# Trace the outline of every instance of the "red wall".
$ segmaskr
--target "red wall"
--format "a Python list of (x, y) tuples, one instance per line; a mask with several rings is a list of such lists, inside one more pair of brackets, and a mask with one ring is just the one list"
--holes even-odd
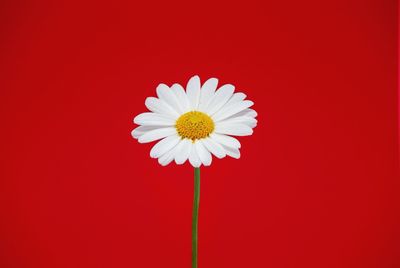
[(162, 1), (91, 2), (73, 1), (5, 1), (0, 5), (0, 268), (137, 267), (190, 267), (192, 188), (194, 184), (190, 165), (161, 167), (149, 155), (151, 144), (138, 144), (130, 135), (135, 114), (145, 111), (144, 101), (147, 96), (154, 96), (157, 83), (185, 83), (195, 73), (203, 79), (216, 76), (223, 83), (232, 83), (255, 102), (259, 123), (253, 136), (242, 138), (242, 159), (215, 160), (212, 167), (202, 169), (199, 239), (199, 267), (339, 268), (400, 268), (400, 236), (397, 104), (397, 1), (367, 0), (307, 1)]

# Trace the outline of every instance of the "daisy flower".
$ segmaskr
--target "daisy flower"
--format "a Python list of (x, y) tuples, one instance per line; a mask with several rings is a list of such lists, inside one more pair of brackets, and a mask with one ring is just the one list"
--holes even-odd
[(253, 128), (257, 125), (256, 112), (250, 108), (254, 103), (246, 99), (246, 95), (240, 92), (234, 93), (235, 87), (230, 84), (223, 85), (217, 90), (218, 82), (217, 78), (210, 78), (201, 85), (199, 76), (193, 76), (188, 82), (185, 90), (180, 84), (174, 84), (170, 87), (161, 83), (156, 90), (158, 98), (148, 97), (145, 102), (146, 107), (151, 111), (140, 114), (134, 118), (134, 122), (140, 126), (132, 131), (132, 136), (142, 144), (159, 140), (150, 151), (150, 157), (157, 158), (161, 165), (165, 166), (174, 161), (178, 164), (183, 164), (188, 160), (194, 168), (194, 191), (192, 225), (192, 268), (198, 268), (198, 218), (200, 187), (200, 165), (208, 166), (212, 163), (212, 155), (218, 158), (229, 156), (240, 159), (240, 142), (232, 136), (247, 136), (253, 134)]
[(188, 82), (185, 89), (179, 84), (174, 84), (170, 87), (160, 83), (156, 90), (158, 98), (149, 96), (145, 101), (145, 105), (151, 111), (137, 115), (134, 119), (134, 123), (140, 126), (132, 131), (132, 136), (142, 144), (159, 140), (151, 149), (150, 156), (158, 159), (159, 164), (165, 166), (174, 161), (179, 165), (189, 161), (193, 167), (208, 166), (212, 163), (212, 155), (219, 159), (229, 156), (237, 159), (240, 158), (240, 142), (232, 136), (247, 136), (253, 134), (253, 128), (257, 125), (256, 112), (250, 108), (254, 103), (246, 99), (246, 95), (240, 92), (234, 93), (235, 87), (228, 83), (218, 88), (218, 79), (210, 78), (201, 85), (199, 76), (193, 76)]

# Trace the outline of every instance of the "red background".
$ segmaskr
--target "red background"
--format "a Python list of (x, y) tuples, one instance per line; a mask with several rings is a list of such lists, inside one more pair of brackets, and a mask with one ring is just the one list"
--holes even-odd
[(130, 135), (133, 116), (144, 111), (144, 99), (155, 94), (155, 88), (159, 82), (185, 84), (192, 75), (199, 74), (203, 81), (210, 77), (218, 77), (221, 83), (232, 83), (255, 102), (259, 123), (253, 136), (242, 138), (242, 159), (214, 160), (212, 167), (202, 169), (200, 216), (199, 265), (204, 268), (221, 267), (338, 267), (387, 268), (400, 267), (400, 233), (397, 122), (397, 1), (367, 0), (307, 1), (138, 2), (132, 1), (120, 2), (2, 1), (0, 15), (0, 118), (1, 122), (0, 249), (0, 268), (86, 267), (190, 267), (191, 242), (192, 170), (189, 165), (161, 167), (149, 155), (151, 144), (140, 145)]

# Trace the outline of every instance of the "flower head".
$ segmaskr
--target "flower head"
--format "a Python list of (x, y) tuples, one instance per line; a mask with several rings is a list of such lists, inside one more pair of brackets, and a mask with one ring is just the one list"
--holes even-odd
[(255, 103), (245, 99), (246, 95), (242, 93), (234, 93), (235, 87), (229, 84), (224, 85), (217, 89), (218, 82), (217, 78), (210, 78), (201, 85), (199, 76), (194, 76), (187, 82), (186, 91), (180, 84), (175, 84), (170, 87), (162, 83), (156, 89), (158, 98), (148, 97), (145, 102), (146, 107), (151, 111), (140, 114), (134, 118), (134, 123), (141, 125), (132, 131), (132, 136), (141, 143), (145, 143), (160, 140), (151, 150), (150, 154), (151, 158), (158, 158), (158, 162), (164, 166), (175, 160), (176, 164), (182, 164), (188, 160), (195, 168), (201, 165), (208, 166), (212, 163), (212, 155), (218, 158), (222, 158), (228, 155), (236, 159), (240, 158), (240, 142), (232, 136), (247, 136), (253, 133), (253, 128), (257, 125), (256, 112), (249, 108)]

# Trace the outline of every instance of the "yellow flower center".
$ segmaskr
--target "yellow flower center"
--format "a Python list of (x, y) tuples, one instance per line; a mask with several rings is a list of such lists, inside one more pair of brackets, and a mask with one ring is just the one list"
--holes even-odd
[(193, 141), (204, 138), (208, 137), (214, 130), (214, 123), (210, 116), (202, 112), (196, 111), (191, 111), (182, 115), (177, 119), (176, 124), (176, 128), (179, 135), (183, 138), (187, 138)]

